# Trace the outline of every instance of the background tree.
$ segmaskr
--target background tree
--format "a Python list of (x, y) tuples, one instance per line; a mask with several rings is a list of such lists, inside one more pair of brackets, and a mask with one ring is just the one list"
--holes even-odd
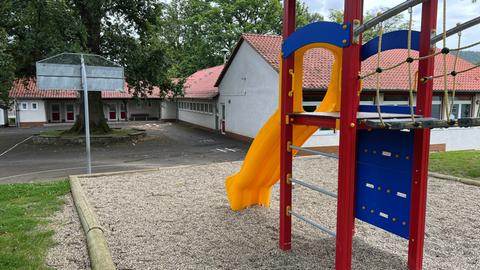
[[(4, 0), (0, 8), (0, 26), (7, 30), (9, 41), (8, 48), (16, 64), (15, 77), (20, 78), (32, 78), (35, 74), (35, 61), (66, 51), (73, 52), (86, 52), (102, 55), (124, 66), (126, 78), (134, 93), (141, 97), (153, 90), (153, 86), (159, 86), (163, 97), (168, 93), (174, 96), (180, 92), (180, 85), (173, 85), (165, 72), (169, 69), (163, 46), (152, 34), (164, 4), (154, 0), (124, 0), (120, 1), (106, 0)], [(110, 131), (103, 112), (103, 104), (100, 92), (90, 92), (89, 96), (90, 124), (93, 133), (105, 133)], [(84, 132), (83, 119), (83, 105), (81, 113), (71, 131), (80, 133)], [(83, 97), (78, 100), (83, 103)]]
[(8, 110), (12, 108), (13, 103), (9, 96), (9, 92), (12, 86), (14, 78), (15, 66), (13, 61), (13, 57), (7, 52), (7, 44), (8, 44), (6, 31), (2, 28), (0, 28), (0, 109), (4, 110), (4, 123), (8, 126)]
[[(389, 32), (396, 30), (403, 29), (407, 29), (408, 25), (404, 18), (403, 14), (399, 14), (383, 22), (383, 29), (384, 33)], [(364, 32), (362, 38), (363, 42), (367, 42), (372, 39), (378, 36), (380, 29), (380, 25), (378, 24), (370, 29)], [(339, 23), (343, 23), (344, 16), (343, 11), (339, 10), (330, 10), (329, 19), (332, 21)], [(365, 13), (364, 20), (365, 21), (369, 20), (375, 17), (380, 13), (381, 13), (389, 8), (382, 8), (375, 10), (370, 10)]]
[[(162, 37), (170, 47), (167, 54), (173, 64), (169, 74), (173, 76), (187, 76), (199, 69), (218, 65), (223, 63), (222, 49), (232, 50), (243, 33), (266, 34), (281, 35), (282, 25), (282, 5), (280, 0), (267, 0), (263, 1), (249, 0), (172, 0), (163, 14), (162, 21)], [(323, 20), (322, 16), (316, 13), (310, 13), (305, 5), (297, 2), (297, 25), (301, 26), (314, 21)]]

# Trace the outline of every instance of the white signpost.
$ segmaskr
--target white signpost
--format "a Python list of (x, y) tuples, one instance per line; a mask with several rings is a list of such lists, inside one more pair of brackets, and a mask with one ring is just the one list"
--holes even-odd
[(85, 136), (87, 167), (87, 173), (91, 175), (91, 160), (90, 137), (89, 112), (88, 91), (123, 91), (124, 87), (124, 69), (119, 65), (99, 55), (66, 53), (64, 53), (36, 62), (37, 82), (37, 87), (41, 90), (76, 90), (84, 92), (84, 108)]

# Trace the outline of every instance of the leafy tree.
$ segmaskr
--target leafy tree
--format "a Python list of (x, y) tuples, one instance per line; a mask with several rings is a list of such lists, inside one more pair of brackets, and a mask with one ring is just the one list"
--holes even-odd
[[(243, 33), (268, 34), (281, 34), (282, 26), (282, 5), (280, 0), (268, 0), (264, 1), (244, 0), (172, 0), (163, 15), (162, 33), (166, 43), (172, 46), (168, 52), (169, 57), (174, 64), (169, 73), (173, 76), (187, 76), (199, 69), (221, 64), (223, 60), (222, 50), (227, 49), (231, 51)], [(297, 3), (297, 25), (302, 26), (311, 22), (324, 19), (321, 15), (309, 12), (305, 4)]]
[[(166, 60), (164, 46), (153, 34), (164, 5), (157, 0), (124, 0), (120, 1), (108, 0), (5, 0), (0, 9), (0, 25), (7, 29), (8, 36), (11, 41), (9, 48), (16, 64), (15, 76), (18, 78), (31, 77), (35, 74), (35, 61), (66, 51), (75, 52), (86, 52), (102, 55), (124, 66), (126, 78), (134, 93), (141, 97), (158, 85), (162, 91), (162, 96), (168, 94), (172, 96), (180, 94), (181, 86), (172, 84), (166, 73), (169, 64)], [(89, 97), (90, 125), (93, 133), (106, 133), (110, 130), (104, 117), (102, 100), (100, 92), (90, 92)], [(84, 131), (83, 120), (83, 106), (82, 111), (71, 131), (80, 133)]]
[[(404, 29), (408, 28), (408, 24), (405, 20), (403, 14), (399, 14), (383, 22), (383, 32), (390, 32), (395, 30)], [(380, 32), (380, 26), (379, 24), (364, 32), (362, 36), (363, 42), (367, 42), (372, 39), (378, 36)], [(343, 23), (344, 16), (343, 11), (339, 10), (330, 10), (329, 19), (338, 23)], [(389, 8), (381, 8), (378, 10), (373, 10), (367, 11), (364, 17), (364, 21), (367, 21), (375, 17), (380, 13), (388, 9)]]
[(9, 96), (9, 92), (11, 88), (14, 77), (15, 66), (13, 61), (13, 57), (7, 52), (7, 35), (4, 29), (0, 27), (0, 90), (0, 109), (4, 110), (4, 123), (8, 124), (8, 111), (13, 104)]

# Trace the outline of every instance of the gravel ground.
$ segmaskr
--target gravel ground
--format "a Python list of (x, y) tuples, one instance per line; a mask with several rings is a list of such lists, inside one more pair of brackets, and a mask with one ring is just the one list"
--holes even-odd
[(76, 269), (83, 270), (90, 269), (90, 265), (85, 236), (81, 227), (81, 224), (74, 206), (72, 196), (69, 194), (65, 196), (65, 204), (62, 211), (57, 212), (53, 218), (52, 228), (55, 232), (54, 237), (55, 245), (49, 249), (47, 256), (46, 265), (56, 269)]
[[(300, 221), (295, 220), (293, 226), (293, 248), (291, 252), (281, 252), (278, 248), (278, 185), (273, 190), (271, 208), (254, 207), (238, 212), (232, 212), (229, 208), (224, 187), (225, 177), (238, 171), (242, 163), (236, 162), (182, 168), (169, 168), (156, 172), (130, 174), (80, 180), (103, 226), (118, 269), (334, 269), (335, 240)], [(480, 263), (480, 188), (431, 178), (429, 188), (424, 269), (480, 269)], [(357, 230), (353, 246), (353, 269), (406, 269), (407, 241), (364, 223), (357, 221)], [(328, 227), (335, 228), (336, 202), (330, 198), (297, 186), (294, 191), (294, 210), (320, 222)], [(323, 158), (302, 158), (295, 161), (294, 176), (323, 186), (332, 191), (336, 190), (337, 165), (335, 160)]]

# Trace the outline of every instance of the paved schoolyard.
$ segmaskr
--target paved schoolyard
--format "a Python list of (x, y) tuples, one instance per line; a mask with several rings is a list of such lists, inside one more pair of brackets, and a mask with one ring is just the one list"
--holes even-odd
[[(105, 232), (115, 261), (119, 269), (334, 269), (335, 240), (298, 220), (293, 221), (293, 251), (281, 252), (278, 248), (278, 186), (273, 187), (271, 208), (254, 207), (240, 212), (232, 212), (229, 208), (224, 186), (225, 177), (240, 170), (241, 162), (235, 162), (178, 168), (163, 169), (156, 172), (140, 173), (85, 179), (81, 182)], [(469, 270), (480, 269), (480, 199), (480, 188), (459, 183), (430, 178), (428, 202), (424, 269), (450, 269)], [(353, 269), (406, 269), (407, 241), (357, 220), (353, 249)], [(335, 227), (336, 203), (333, 199), (298, 186), (294, 190), (294, 210), (331, 228)], [(302, 158), (294, 160), (294, 175), (332, 191), (336, 191), (337, 161), (325, 158)], [(77, 251), (80, 239), (70, 239), (70, 244), (51, 255), (61, 257), (65, 254), (82, 254), (82, 250)], [(75, 230), (73, 225), (60, 228), (64, 230)]]
[[(113, 124), (112, 127), (137, 127), (147, 130), (148, 137), (137, 143), (125, 143), (106, 146), (92, 146), (93, 172), (101, 172), (118, 171), (177, 165), (205, 164), (216, 162), (242, 160), (248, 148), (248, 144), (227, 138), (218, 134), (198, 129), (184, 124), (156, 122), (132, 122), (124, 124)], [(29, 140), (0, 157), (0, 183), (33, 181), (63, 178), (69, 175), (85, 173), (85, 147), (80, 145), (70, 146), (35, 145)], [(50, 127), (48, 128), (20, 129), (14, 128), (0, 128), (0, 154), (7, 150), (17, 143), (41, 131), (51, 129), (66, 129), (66, 127)]]

